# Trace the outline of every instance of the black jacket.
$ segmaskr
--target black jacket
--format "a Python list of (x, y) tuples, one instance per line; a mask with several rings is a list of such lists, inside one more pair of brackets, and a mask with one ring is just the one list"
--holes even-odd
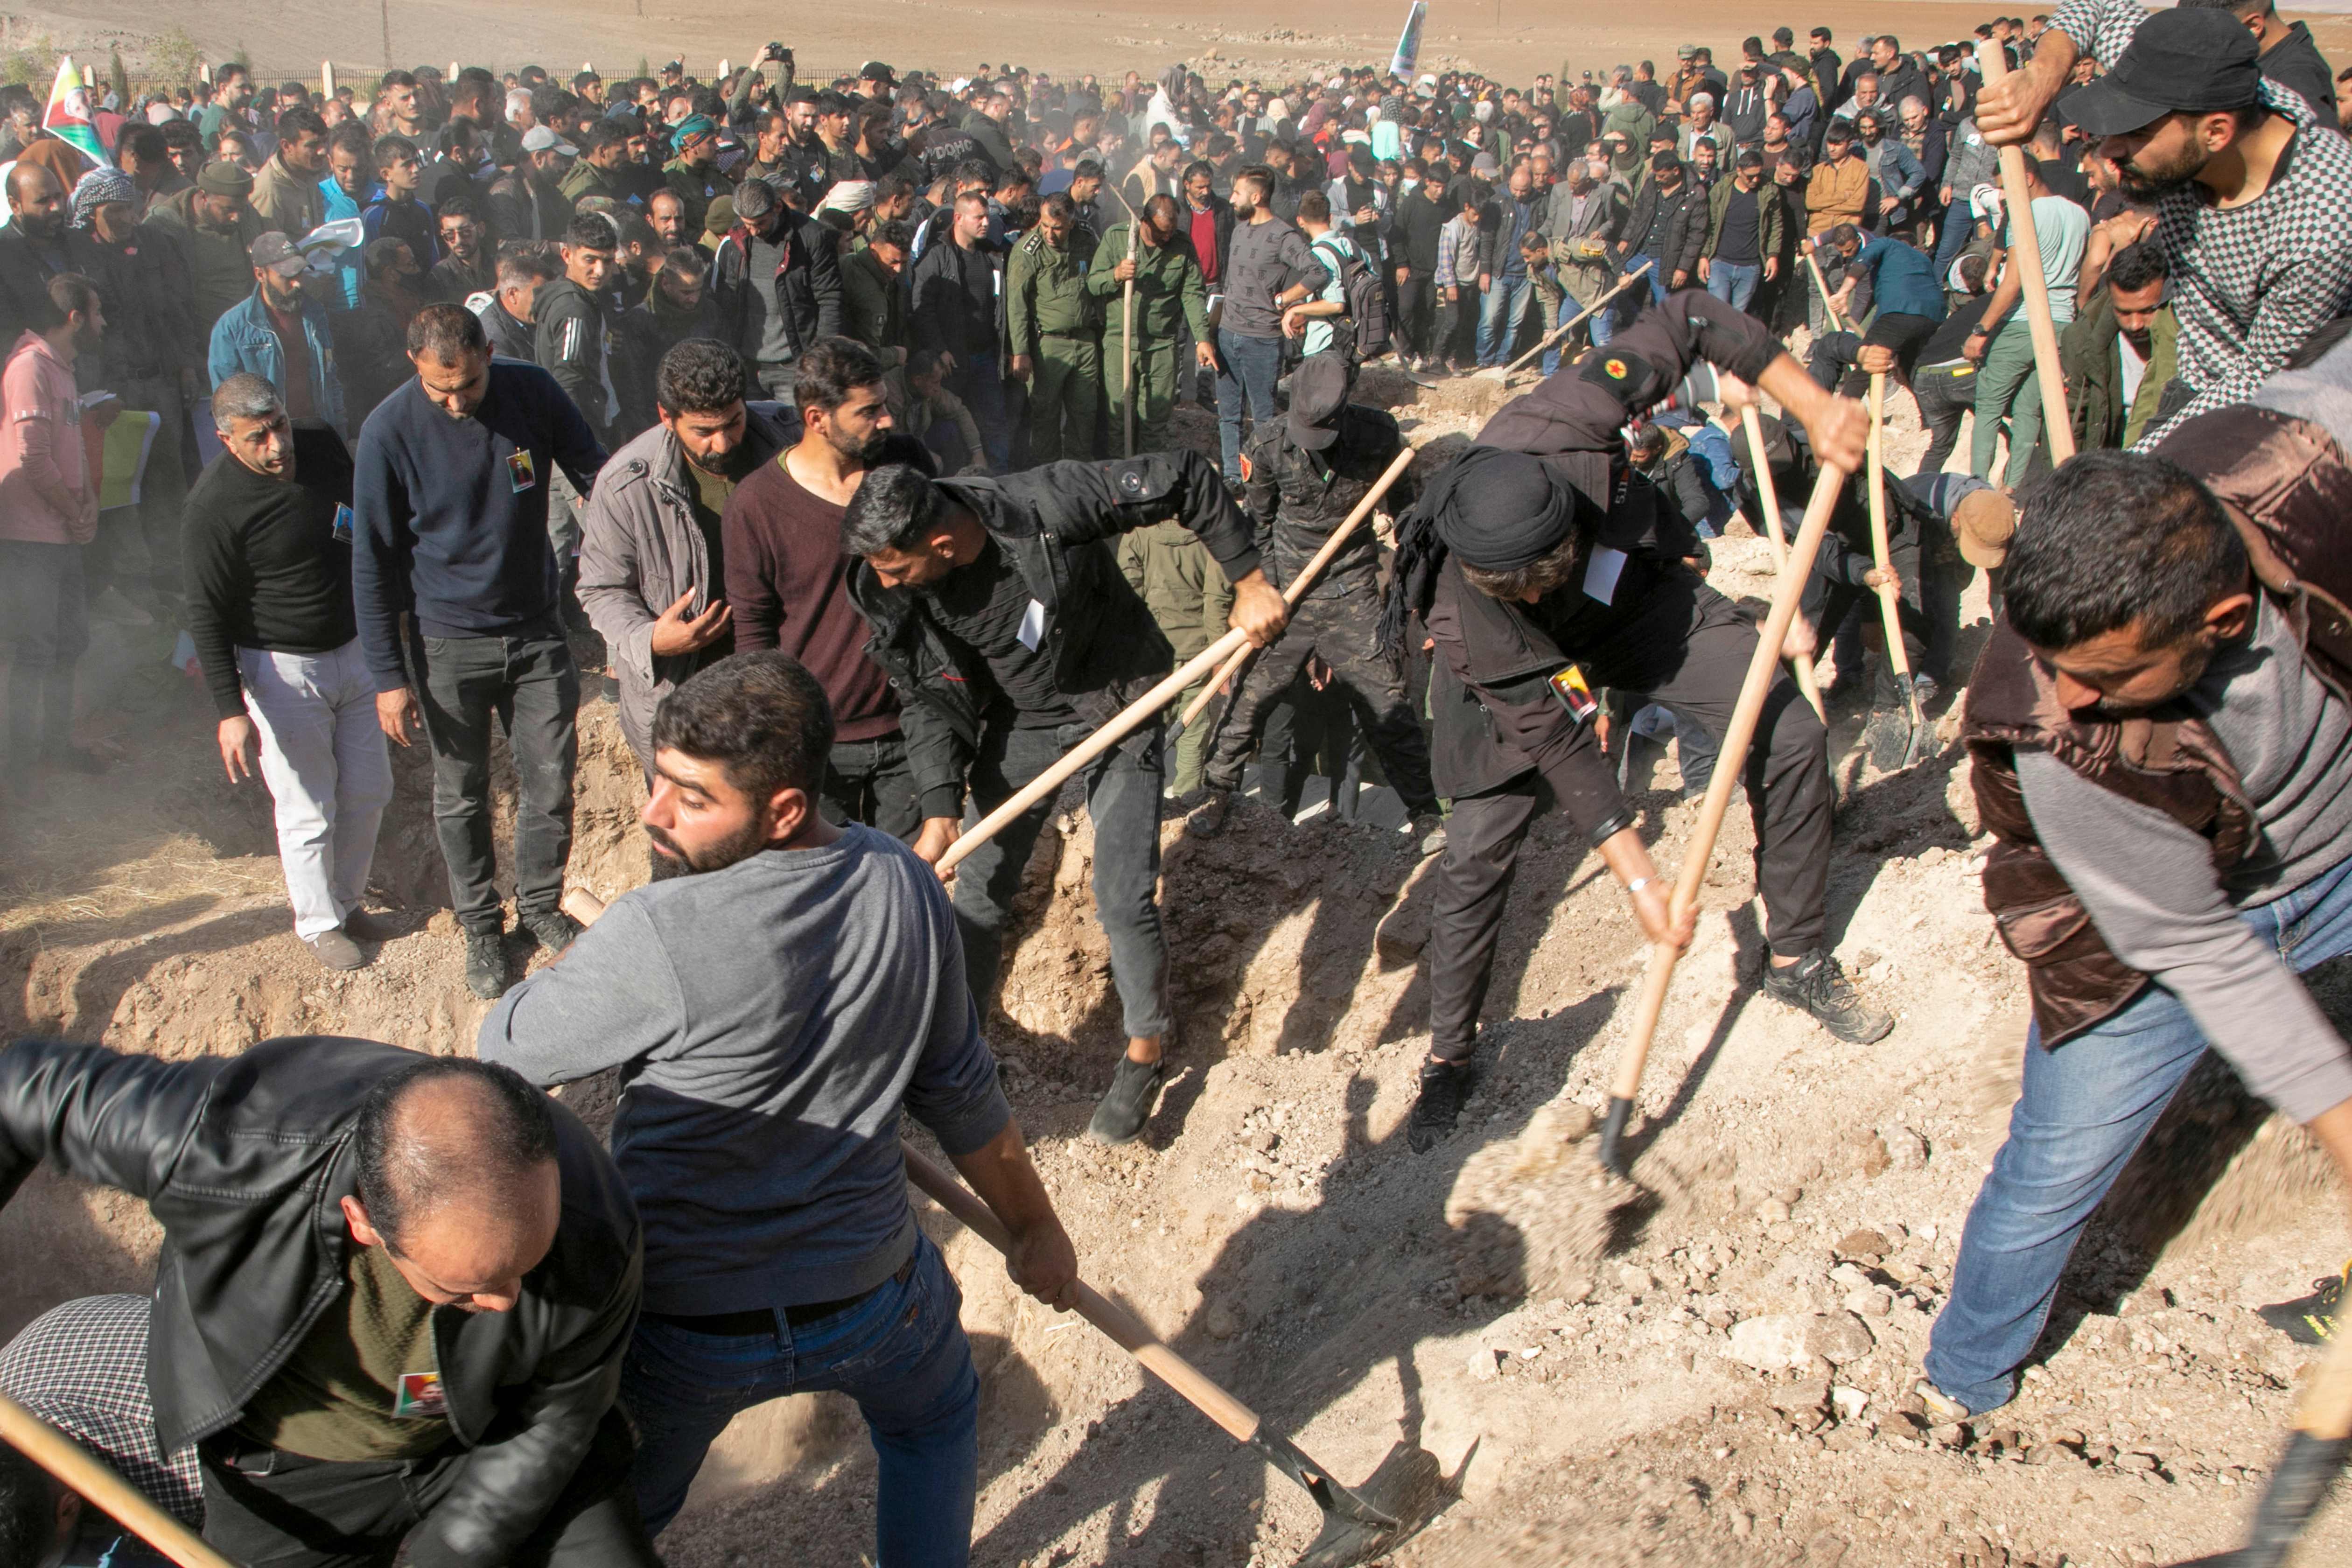
[(967, 110), (961, 121), (961, 130), (974, 142), (978, 155), (989, 163), (1000, 174), (1013, 167), (1015, 159), (1011, 142), (1004, 128), (978, 110)]
[(1399, 196), (1391, 219), (1391, 252), (1397, 263), (1423, 277), (1433, 274), (1436, 268), (1438, 245), (1444, 220), (1436, 204), (1427, 196), (1425, 185)]
[(2328, 63), (2318, 49), (2306, 24), (2299, 21), (2291, 25), (2288, 37), (2259, 56), (2257, 64), (2263, 76), (2305, 97), (2318, 112), (2321, 125), (2333, 127), (2336, 122), (2336, 105), (2333, 76)]
[(536, 364), (536, 342), (533, 325), (515, 319), (493, 292), (482, 309), (477, 312), (494, 355)]
[[(1208, 211), (1213, 215), (1213, 235), (1216, 250), (1214, 277), (1209, 277), (1208, 258), (1200, 258), (1203, 267), (1204, 280), (1220, 288), (1227, 272), (1232, 234), (1235, 220), (1231, 203), (1226, 198), (1212, 194)], [(1179, 202), (1179, 232), (1189, 236), (1195, 214), (1188, 202)]]
[(575, 405), (607, 452), (614, 447), (619, 420), (619, 387), (624, 377), (612, 363), (611, 312), (604, 296), (593, 296), (566, 277), (541, 286), (534, 300), (533, 361), (550, 373)]
[[(1286, 588), (1380, 478), (1404, 445), (1396, 419), (1386, 411), (1350, 404), (1342, 407), (1338, 440), (1321, 452), (1308, 452), (1291, 441), (1287, 420), (1268, 419), (1258, 426), (1244, 456), (1244, 506), (1255, 527), (1256, 542), (1273, 585)], [(1377, 592), (1379, 550), (1372, 528), (1360, 523), (1310, 591), (1317, 595)], [(1398, 478), (1381, 504), (1391, 516), (1402, 516), (1414, 496), (1410, 472)]]
[[(1662, 195), (1655, 178), (1645, 180), (1618, 236), (1629, 253), (1655, 254), (1658, 280), (1672, 288), (1674, 272), (1679, 270), (1695, 277), (1696, 265), (1708, 237), (1708, 210), (1705, 191), (1686, 176), (1671, 195)], [(1643, 249), (1654, 226), (1662, 216), (1665, 225), (1655, 252)]]
[(1441, 795), (1484, 794), (1531, 771), (1542, 772), (1568, 816), (1597, 843), (1633, 819), (1589, 725), (1574, 724), (1548, 689), (1546, 679), (1567, 663), (1604, 654), (1612, 636), (1638, 618), (1652, 594), (1711, 595), (1682, 563), (1697, 551), (1696, 535), (1652, 485), (1630, 469), (1621, 430), (1630, 416), (1661, 401), (1696, 362), (1703, 358), (1750, 383), (1781, 349), (1763, 324), (1696, 289), (1684, 289), (1640, 316), (1604, 349), (1591, 350), (1499, 412), (1479, 433), (1477, 444), (1531, 454), (1574, 490), (1584, 549), (1604, 544), (1628, 556), (1607, 607), (1581, 598), (1581, 574), (1535, 607), (1500, 602), (1468, 585), (1450, 556), (1440, 569), (1424, 622), (1436, 645), (1431, 696), (1433, 776)]
[[(45, 308), (48, 280), (54, 274), (16, 223), (0, 228), (0, 331), (11, 351), (21, 333), (29, 329)], [(89, 231), (66, 227), (59, 236), (58, 246), (69, 269), (89, 277), (102, 289), (116, 268)]]
[[(265, 1041), (241, 1056), (173, 1061), (53, 1041), (25, 1040), (0, 1050), (0, 1202), (46, 1160), (64, 1173), (143, 1198), (164, 1232), (151, 1309), (148, 1378), (160, 1444), (172, 1450), (229, 1427), (345, 1287), (348, 1230), (338, 1202), (354, 1192), (354, 1121), (371, 1086), (418, 1059), (397, 1047), (345, 1037), (300, 1037)], [(505, 1313), (436, 1309), (431, 1319), (453, 1435), (473, 1452), (461, 1478), (408, 1542), (408, 1560), (427, 1568), (506, 1563), (570, 1480), (613, 1399), (641, 1294), (642, 1236), (630, 1194), (602, 1144), (564, 1108), (555, 1107), (563, 1210), (553, 1249), (524, 1279), (518, 1305)]]
[[(798, 352), (804, 352), (819, 339), (842, 333), (845, 321), (837, 251), (832, 238), (816, 221), (786, 213), (791, 241), (777, 277), (777, 293)], [(747, 275), (749, 226), (738, 222), (719, 246), (713, 262), (709, 287), (718, 300), (718, 337), (731, 346), (740, 344), (749, 314), (751, 283)]]
[[(1063, 461), (1002, 477), (937, 481), (954, 501), (971, 510), (1017, 565), (1045, 616), (1041, 647), (1051, 648), (1056, 686), (1090, 726), (1104, 722), (1171, 668), (1172, 650), (1118, 565), (1112, 542), (1124, 533), (1174, 516), (1202, 541), (1230, 582), (1244, 577), (1261, 563), (1246, 521), (1231, 498), (1213, 459), (1186, 448), (1105, 463)], [(901, 725), (926, 817), (961, 815), (965, 773), (981, 738), (982, 718), (956, 655), (932, 621), (923, 595), (884, 585), (863, 560), (849, 563), (850, 596), (873, 629), (866, 652), (887, 671), (901, 702)]]
[(944, 351), (961, 361), (970, 355), (994, 353), (998, 347), (997, 275), (999, 254), (983, 241), (967, 250), (955, 243), (949, 228), (950, 212), (912, 268), (909, 335), (915, 347)]

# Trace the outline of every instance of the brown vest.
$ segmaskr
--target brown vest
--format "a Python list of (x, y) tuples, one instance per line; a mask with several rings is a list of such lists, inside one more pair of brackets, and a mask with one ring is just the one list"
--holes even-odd
[[(2092, 782), (2173, 817), (2208, 839), (2218, 872), (2239, 863), (2256, 844), (2260, 828), (2226, 749), (2204, 721), (2178, 712), (2116, 721), (2074, 714), (2057, 701), (2053, 679), (2006, 623), (1997, 626), (1970, 681), (1962, 739), (1971, 751), (1973, 784), (1982, 825), (1997, 837), (1983, 875), (1984, 896), (2005, 943), (2028, 967), (2033, 1011), (2043, 1046), (2052, 1047), (2103, 1020), (2137, 996), (2149, 980), (2110, 952), (2081, 902), (2042, 849), (2024, 807), (2013, 758), (2016, 746), (2039, 747)], [(2239, 405), (2185, 421), (2158, 450), (2196, 475), (2221, 501), (2247, 546), (2256, 578), (2294, 626), (2313, 671), (2342, 696), (2352, 684), (2352, 557), (2344, 521), (2352, 514), (2352, 462), (2326, 428), (2270, 410)]]

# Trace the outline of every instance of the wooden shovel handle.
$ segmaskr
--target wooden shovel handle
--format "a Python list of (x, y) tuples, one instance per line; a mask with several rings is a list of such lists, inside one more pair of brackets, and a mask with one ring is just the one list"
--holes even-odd
[[(2008, 264), (2019, 269), (2043, 410), (2044, 439), (2048, 442), (2053, 464), (2065, 462), (2076, 453), (2066, 401), (2059, 347), (2025, 176), (2022, 149), (2013, 145), (1999, 148), (1999, 165), (2012, 240)], [(2000, 43), (1986, 39), (1977, 44), (1976, 54), (1983, 82), (1989, 86), (2004, 79), (2010, 72)]]
[(160, 1553), (184, 1568), (237, 1568), (233, 1563), (84, 1448), (14, 1400), (0, 1395), (0, 1437), (88, 1502), (127, 1528)]
[[(1778, 570), (1785, 572), (1789, 554), (1779, 507), (1777, 485), (1765, 457), (1760, 416), (1753, 401), (1742, 405), (1742, 416), (1759, 499)], [(1811, 655), (1799, 654), (1790, 661), (1801, 693), (1818, 717), (1826, 722), (1825, 710)]]
[[(1416, 451), (1410, 445), (1401, 450), (1389, 467), (1284, 592), (1286, 603), (1295, 607), (1332, 557), (1411, 463)], [(1254, 651), (1245, 647), (1234, 653), (1181, 716), (1180, 723), (1188, 727), (1227, 685)]]
[[(1774, 597), (1721, 745), (1716, 767), (1683, 858), (1669, 906), (1670, 917), (1677, 922), (1695, 904), (1735, 787), (1738, 784), (1769, 688), (1778, 671), (1780, 651), (1827, 527), (1845, 471), (1824, 463), (1785, 568), (1777, 581)], [(1664, 943), (1654, 946), (1633, 1017), (1632, 1032), (1620, 1058), (1611, 1091), (1613, 1100), (1632, 1101), (1636, 1096), (1679, 950)]]
[(1889, 662), (1907, 691), (1910, 670), (1900, 622), (1900, 590), (1887, 578), (1891, 574), (1889, 540), (1885, 498), (1883, 399), (1885, 376), (1884, 373), (1871, 373), (1868, 406), (1870, 423), (1867, 447), (1869, 511), (1874, 564), (1883, 578), (1876, 591), (1882, 612)]
[[(1247, 1444), (1257, 1436), (1261, 1423), (1255, 1413), (1163, 1343), (1137, 1317), (1080, 1281), (1078, 1313), (1237, 1440)], [(909, 1180), (964, 1226), (1009, 1258), (1011, 1237), (994, 1214), (954, 1175), (909, 1145), (901, 1145)]]

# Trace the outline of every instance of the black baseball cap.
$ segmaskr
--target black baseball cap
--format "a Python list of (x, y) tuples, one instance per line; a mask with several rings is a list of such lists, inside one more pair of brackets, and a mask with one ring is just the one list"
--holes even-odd
[(1349, 392), (1349, 371), (1343, 353), (1327, 352), (1307, 356), (1291, 377), (1287, 431), (1293, 442), (1303, 449), (1320, 452), (1338, 439), (1338, 420)]
[(2260, 101), (2258, 52), (2251, 33), (2231, 11), (2179, 8), (2154, 12), (2144, 19), (2115, 66), (2066, 100), (2066, 114), (2090, 137), (2104, 137), (2138, 131), (2174, 111), (2203, 113), (2251, 108)]

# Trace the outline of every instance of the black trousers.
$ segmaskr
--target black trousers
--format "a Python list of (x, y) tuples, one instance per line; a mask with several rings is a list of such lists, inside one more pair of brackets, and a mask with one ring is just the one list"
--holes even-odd
[(920, 795), (912, 773), (903, 736), (892, 734), (864, 741), (837, 741), (829, 752), (826, 778), (821, 793), (820, 810), (827, 821), (836, 826), (854, 820), (909, 842), (921, 826)]
[(1428, 743), (1399, 667), (1376, 650), (1379, 600), (1367, 587), (1330, 595), (1311, 592), (1276, 642), (1258, 653), (1217, 731), (1202, 778), (1209, 788), (1226, 792), (1236, 788), (1268, 710), (1282, 700), (1312, 656), (1320, 655), (1355, 714), (1358, 730), (1368, 739), (1388, 780), (1413, 816), (1435, 811), (1437, 799), (1431, 783)]
[(494, 719), (507, 733), (518, 781), (513, 870), (518, 910), (526, 913), (555, 909), (560, 900), (572, 833), (579, 679), (561, 627), (550, 626), (536, 635), (447, 638), (420, 636), (414, 640), (412, 670), (434, 756), (435, 816), (457, 919), (466, 929), (495, 929), (502, 923), (501, 900), (494, 880), (490, 752)]
[(1867, 390), (1869, 375), (1855, 366), (1860, 346), (1878, 346), (1894, 350), (1899, 375), (1907, 381), (1919, 353), (1938, 323), (1922, 315), (1882, 311), (1874, 319), (1866, 333), (1832, 332), (1823, 334), (1811, 352), (1807, 369), (1819, 385), (1858, 398)]
[(1962, 417), (1974, 409), (1978, 365), (1965, 361), (1953, 364), (1940, 364), (1916, 371), (1911, 384), (1931, 441), (1915, 473), (1930, 476), (1941, 472), (1955, 448)]
[(1392, 320), (1392, 333), (1400, 354), (1406, 358), (1418, 358), (1430, 354), (1434, 349), (1431, 334), (1435, 296), (1433, 273), (1409, 269), (1404, 282), (1397, 285), (1397, 309)]
[[(389, 1568), (404, 1540), (431, 1516), (464, 1476), (473, 1456), (456, 1447), (420, 1460), (352, 1463), (322, 1461), (252, 1447), (225, 1435), (204, 1441), (201, 1455), (205, 1502), (205, 1540), (244, 1568)], [(629, 1470), (634, 1444), (616, 1408), (607, 1412), (584, 1458), (536, 1531), (502, 1562), (510, 1568), (659, 1568), (638, 1517)]]
[[(1772, 952), (1801, 957), (1826, 942), (1825, 901), (1833, 805), (1824, 730), (1784, 669), (1769, 691), (1743, 773), (1757, 837), (1756, 874)], [(1520, 843), (1539, 805), (1540, 780), (1531, 773), (1485, 795), (1454, 798), (1447, 825), (1447, 847), (1436, 871), (1429, 949), (1433, 1055), (1444, 1061), (1466, 1061), (1472, 1051)], [(1606, 653), (1586, 663), (1593, 685), (1635, 693), (1697, 723), (1721, 742), (1757, 641), (1757, 629), (1729, 602), (1691, 576), (1664, 584)]]

